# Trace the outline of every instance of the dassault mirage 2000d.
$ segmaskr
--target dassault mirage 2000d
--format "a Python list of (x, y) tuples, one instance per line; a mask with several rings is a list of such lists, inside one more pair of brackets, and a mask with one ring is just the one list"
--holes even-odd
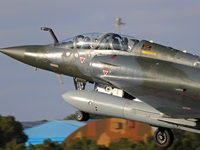
[[(63, 99), (72, 106), (78, 109), (76, 116), (78, 121), (85, 121), (89, 119), (89, 113), (110, 116), (132, 120), (149, 124), (154, 131), (154, 139), (157, 145), (162, 148), (168, 148), (173, 142), (173, 134), (171, 129), (179, 129), (193, 132), (200, 133), (200, 57), (168, 47), (157, 44), (152, 41), (141, 40), (130, 36), (112, 33), (94, 33), (79, 35), (59, 42), (52, 30), (43, 26), (42, 30), (49, 31), (55, 43), (49, 45), (21, 46), (0, 49), (1, 52), (11, 57), (29, 65), (56, 73), (61, 83), (63, 82), (61, 74), (73, 77), (76, 90), (68, 92), (62, 95)], [(87, 82), (94, 83), (94, 91), (90, 90), (84, 90)]]

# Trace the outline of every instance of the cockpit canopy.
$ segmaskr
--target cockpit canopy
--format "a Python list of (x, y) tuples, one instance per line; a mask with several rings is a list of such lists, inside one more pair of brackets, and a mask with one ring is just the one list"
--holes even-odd
[(131, 51), (139, 42), (139, 40), (133, 37), (128, 36), (119, 34), (111, 33), (88, 33), (90, 34), (85, 34), (76, 36), (60, 42), (55, 46), (57, 46), (61, 48), (72, 49), (89, 49), (106, 50), (114, 50)]

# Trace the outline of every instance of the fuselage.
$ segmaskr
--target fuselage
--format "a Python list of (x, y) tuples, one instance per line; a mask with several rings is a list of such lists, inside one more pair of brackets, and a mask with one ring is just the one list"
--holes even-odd
[[(199, 89), (200, 85), (200, 59), (198, 56), (194, 55), (181, 51), (168, 47), (142, 40), (130, 51), (128, 51), (109, 49), (104, 50), (100, 49), (83, 49), (79, 48), (73, 49), (68, 49), (60, 48), (59, 45), (53, 45), (41, 46), (38, 50), (35, 58), (35, 55), (29, 55), (28, 57), (26, 52), (24, 57), (28, 60), (34, 59), (33, 64), (29, 63), (33, 66), (54, 72), (66, 75), (83, 79), (89, 82), (95, 82), (108, 85), (115, 86), (110, 83), (112, 82), (124, 82), (128, 84), (132, 84), (148, 86), (152, 86), (168, 90), (178, 90), (195, 97), (200, 97)], [(136, 91), (134, 96), (138, 96), (138, 92)]]
[[(168, 47), (144, 40), (139, 40), (132, 37), (112, 33), (100, 34), (91, 34), (87, 35), (80, 35), (55, 44), (31, 46), (24, 46), (1, 49), (2, 52), (12, 57), (29, 65), (56, 73), (74, 77), (86, 82), (95, 83), (111, 86), (111, 87), (121, 89), (128, 89), (124, 90), (135, 97), (139, 97), (150, 94), (159, 94), (158, 91), (163, 90), (171, 92), (179, 92), (183, 94), (191, 99), (199, 100), (200, 97), (200, 59), (198, 56), (194, 55)], [(190, 104), (195, 111), (195, 105), (200, 105), (200, 101), (196, 101), (194, 104)], [(184, 103), (183, 107), (187, 106), (189, 101), (185, 102), (180, 99), (179, 102)]]

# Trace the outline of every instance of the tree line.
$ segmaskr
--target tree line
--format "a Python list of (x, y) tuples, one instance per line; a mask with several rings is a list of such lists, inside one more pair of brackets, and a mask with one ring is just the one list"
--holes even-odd
[[(103, 145), (98, 145), (96, 141), (94, 140), (89, 139), (86, 137), (71, 139), (67, 145), (63, 143), (59, 144), (58, 142), (54, 142), (49, 139), (44, 140), (42, 144), (32, 145), (31, 143), (27, 148), (25, 145), (26, 140), (27, 142), (28, 137), (24, 134), (23, 129), (23, 128), (20, 122), (16, 121), (14, 117), (12, 116), (6, 116), (4, 117), (0, 116), (0, 150), (148, 150), (157, 150), (161, 149), (157, 147), (153, 139), (153, 136), (146, 136), (148, 137), (144, 141), (140, 140), (135, 143), (134, 143), (127, 138), (122, 138), (118, 140), (120, 141), (115, 142), (111, 142), (108, 147), (107, 147)], [(169, 148), (167, 149), (172, 150), (200, 150), (200, 144), (199, 140), (200, 138), (200, 134), (196, 134), (191, 132), (178, 130), (173, 130), (174, 136), (174, 140), (175, 138), (173, 145)], [(72, 114), (71, 117), (73, 116)]]

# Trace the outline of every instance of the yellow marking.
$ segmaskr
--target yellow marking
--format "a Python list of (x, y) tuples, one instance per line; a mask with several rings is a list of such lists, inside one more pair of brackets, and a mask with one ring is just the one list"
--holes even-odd
[(155, 52), (151, 52), (143, 50), (142, 53), (145, 54), (156, 55), (156, 53)]
[(185, 50), (182, 52), (187, 53), (187, 51)]
[(153, 40), (148, 41), (151, 43), (153, 43)]

